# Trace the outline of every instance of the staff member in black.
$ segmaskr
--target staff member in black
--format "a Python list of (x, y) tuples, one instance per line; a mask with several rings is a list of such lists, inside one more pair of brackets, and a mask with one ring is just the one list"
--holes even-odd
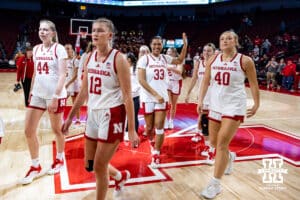
[(29, 103), (28, 101), (31, 85), (32, 78), (34, 70), (33, 55), (33, 51), (32, 47), (27, 47), (26, 50), (25, 56), (20, 57), (17, 62), (16, 64), (17, 68), (17, 81), (18, 83), (21, 81), (23, 89), (25, 102), (25, 106), (27, 107)]

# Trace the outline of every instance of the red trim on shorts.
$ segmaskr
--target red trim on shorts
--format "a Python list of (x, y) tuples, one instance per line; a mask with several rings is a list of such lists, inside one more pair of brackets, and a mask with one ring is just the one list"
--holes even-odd
[(142, 102), (142, 110), (144, 114), (153, 114), (154, 112), (155, 111), (151, 112), (146, 112), (145, 106), (145, 102)]
[(36, 109), (46, 111), (46, 109), (44, 108), (39, 107), (35, 106), (32, 106), (28, 105), (28, 108)]
[(240, 64), (241, 68), (245, 73), (246, 71), (242, 64), (242, 59), (243, 55), (242, 53), (240, 59)]
[[(100, 139), (99, 138), (95, 141), (105, 143), (113, 143), (118, 140), (120, 141), (118, 142), (122, 142), (123, 140), (124, 139), (120, 140), (122, 139), (117, 139), (113, 141), (106, 140)], [(124, 135), (123, 133), (122, 136)]]
[(156, 109), (158, 110), (154, 109), (154, 112), (165, 111), (167, 111), (169, 109), (167, 108), (163, 109)]
[(209, 120), (219, 123), (221, 123), (221, 121), (215, 119), (210, 117), (208, 117)]
[(179, 80), (179, 91), (178, 95), (182, 94), (181, 93), (182, 85), (182, 80), (183, 79)]
[(114, 58), (113, 67), (114, 70), (117, 75), (116, 61), (116, 59), (117, 55), (121, 52), (119, 51), (117, 51), (115, 54)]
[(208, 114), (209, 110), (207, 109), (203, 109), (202, 112), (207, 112)]
[(86, 133), (84, 133), (84, 137), (89, 140), (96, 141), (98, 140), (93, 138), (92, 138), (86, 135)]
[(226, 118), (231, 119), (236, 121), (240, 121), (242, 124), (244, 121), (244, 116), (240, 115), (235, 115), (233, 116), (223, 116), (220, 118)]
[(64, 112), (64, 110), (66, 106), (66, 98), (59, 98), (58, 101), (58, 107), (56, 112), (53, 113), (56, 114)]
[(169, 107), (169, 106), (168, 102), (164, 102), (165, 104), (165, 109), (155, 109), (154, 107), (154, 112), (159, 111), (168, 111)]

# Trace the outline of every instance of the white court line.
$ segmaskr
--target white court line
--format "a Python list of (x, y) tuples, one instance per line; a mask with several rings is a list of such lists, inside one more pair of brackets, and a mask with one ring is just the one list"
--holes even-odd
[[(70, 184), (69, 179), (66, 163), (61, 171), (60, 176), (61, 186), (61, 190), (66, 190), (83, 189), (87, 188), (96, 187), (95, 182), (76, 184)], [(154, 176), (134, 178), (128, 180), (128, 183), (138, 183), (152, 181), (159, 181), (167, 178), (159, 169), (152, 169), (148, 164), (148, 168), (154, 173)], [(296, 166), (300, 165), (300, 161), (294, 161), (288, 158), (278, 154), (267, 154), (265, 155), (243, 156), (237, 157), (236, 160), (241, 161), (245, 161), (255, 159), (261, 159), (266, 158), (279, 157), (288, 162)], [(160, 164), (160, 168), (175, 167), (190, 165), (207, 164), (206, 160), (195, 160), (193, 161), (188, 161), (169, 163)], [(258, 124), (260, 125), (244, 125), (239, 128), (262, 127), (272, 130), (281, 134), (289, 136), (298, 139), (300, 138), (290, 134), (264, 125)], [(181, 130), (169, 135), (168, 137), (185, 137), (190, 135), (186, 134), (180, 135), (183, 133), (192, 129), (198, 125), (193, 125), (189, 127)], [(71, 137), (66, 139), (66, 141), (71, 141), (85, 136), (83, 134), (79, 134), (79, 135)], [(252, 142), (250, 146), (254, 143), (254, 135), (250, 132), (252, 138)], [(113, 181), (110, 181), (109, 185), (113, 185)], [(250, 147), (245, 147), (248, 148)]]

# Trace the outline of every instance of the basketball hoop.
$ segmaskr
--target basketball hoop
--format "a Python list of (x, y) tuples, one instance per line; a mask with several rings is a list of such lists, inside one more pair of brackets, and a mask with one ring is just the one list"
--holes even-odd
[(89, 32), (80, 32), (80, 35), (81, 39), (86, 39), (87, 33)]

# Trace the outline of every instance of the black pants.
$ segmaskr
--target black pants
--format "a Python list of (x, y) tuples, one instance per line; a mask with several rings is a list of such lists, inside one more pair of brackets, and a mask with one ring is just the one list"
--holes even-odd
[(22, 81), (21, 81), (23, 89), (24, 94), (25, 106), (28, 107), (29, 103), (28, 101), (29, 99), (31, 84), (32, 79), (30, 78), (26, 78)]
[[(139, 96), (133, 98), (134, 108), (134, 112), (135, 124), (135, 128), (136, 132), (138, 132), (139, 124), (138, 118), (138, 114), (140, 107), (140, 103)], [(128, 130), (128, 125), (127, 123), (126, 130), (127, 132)]]

